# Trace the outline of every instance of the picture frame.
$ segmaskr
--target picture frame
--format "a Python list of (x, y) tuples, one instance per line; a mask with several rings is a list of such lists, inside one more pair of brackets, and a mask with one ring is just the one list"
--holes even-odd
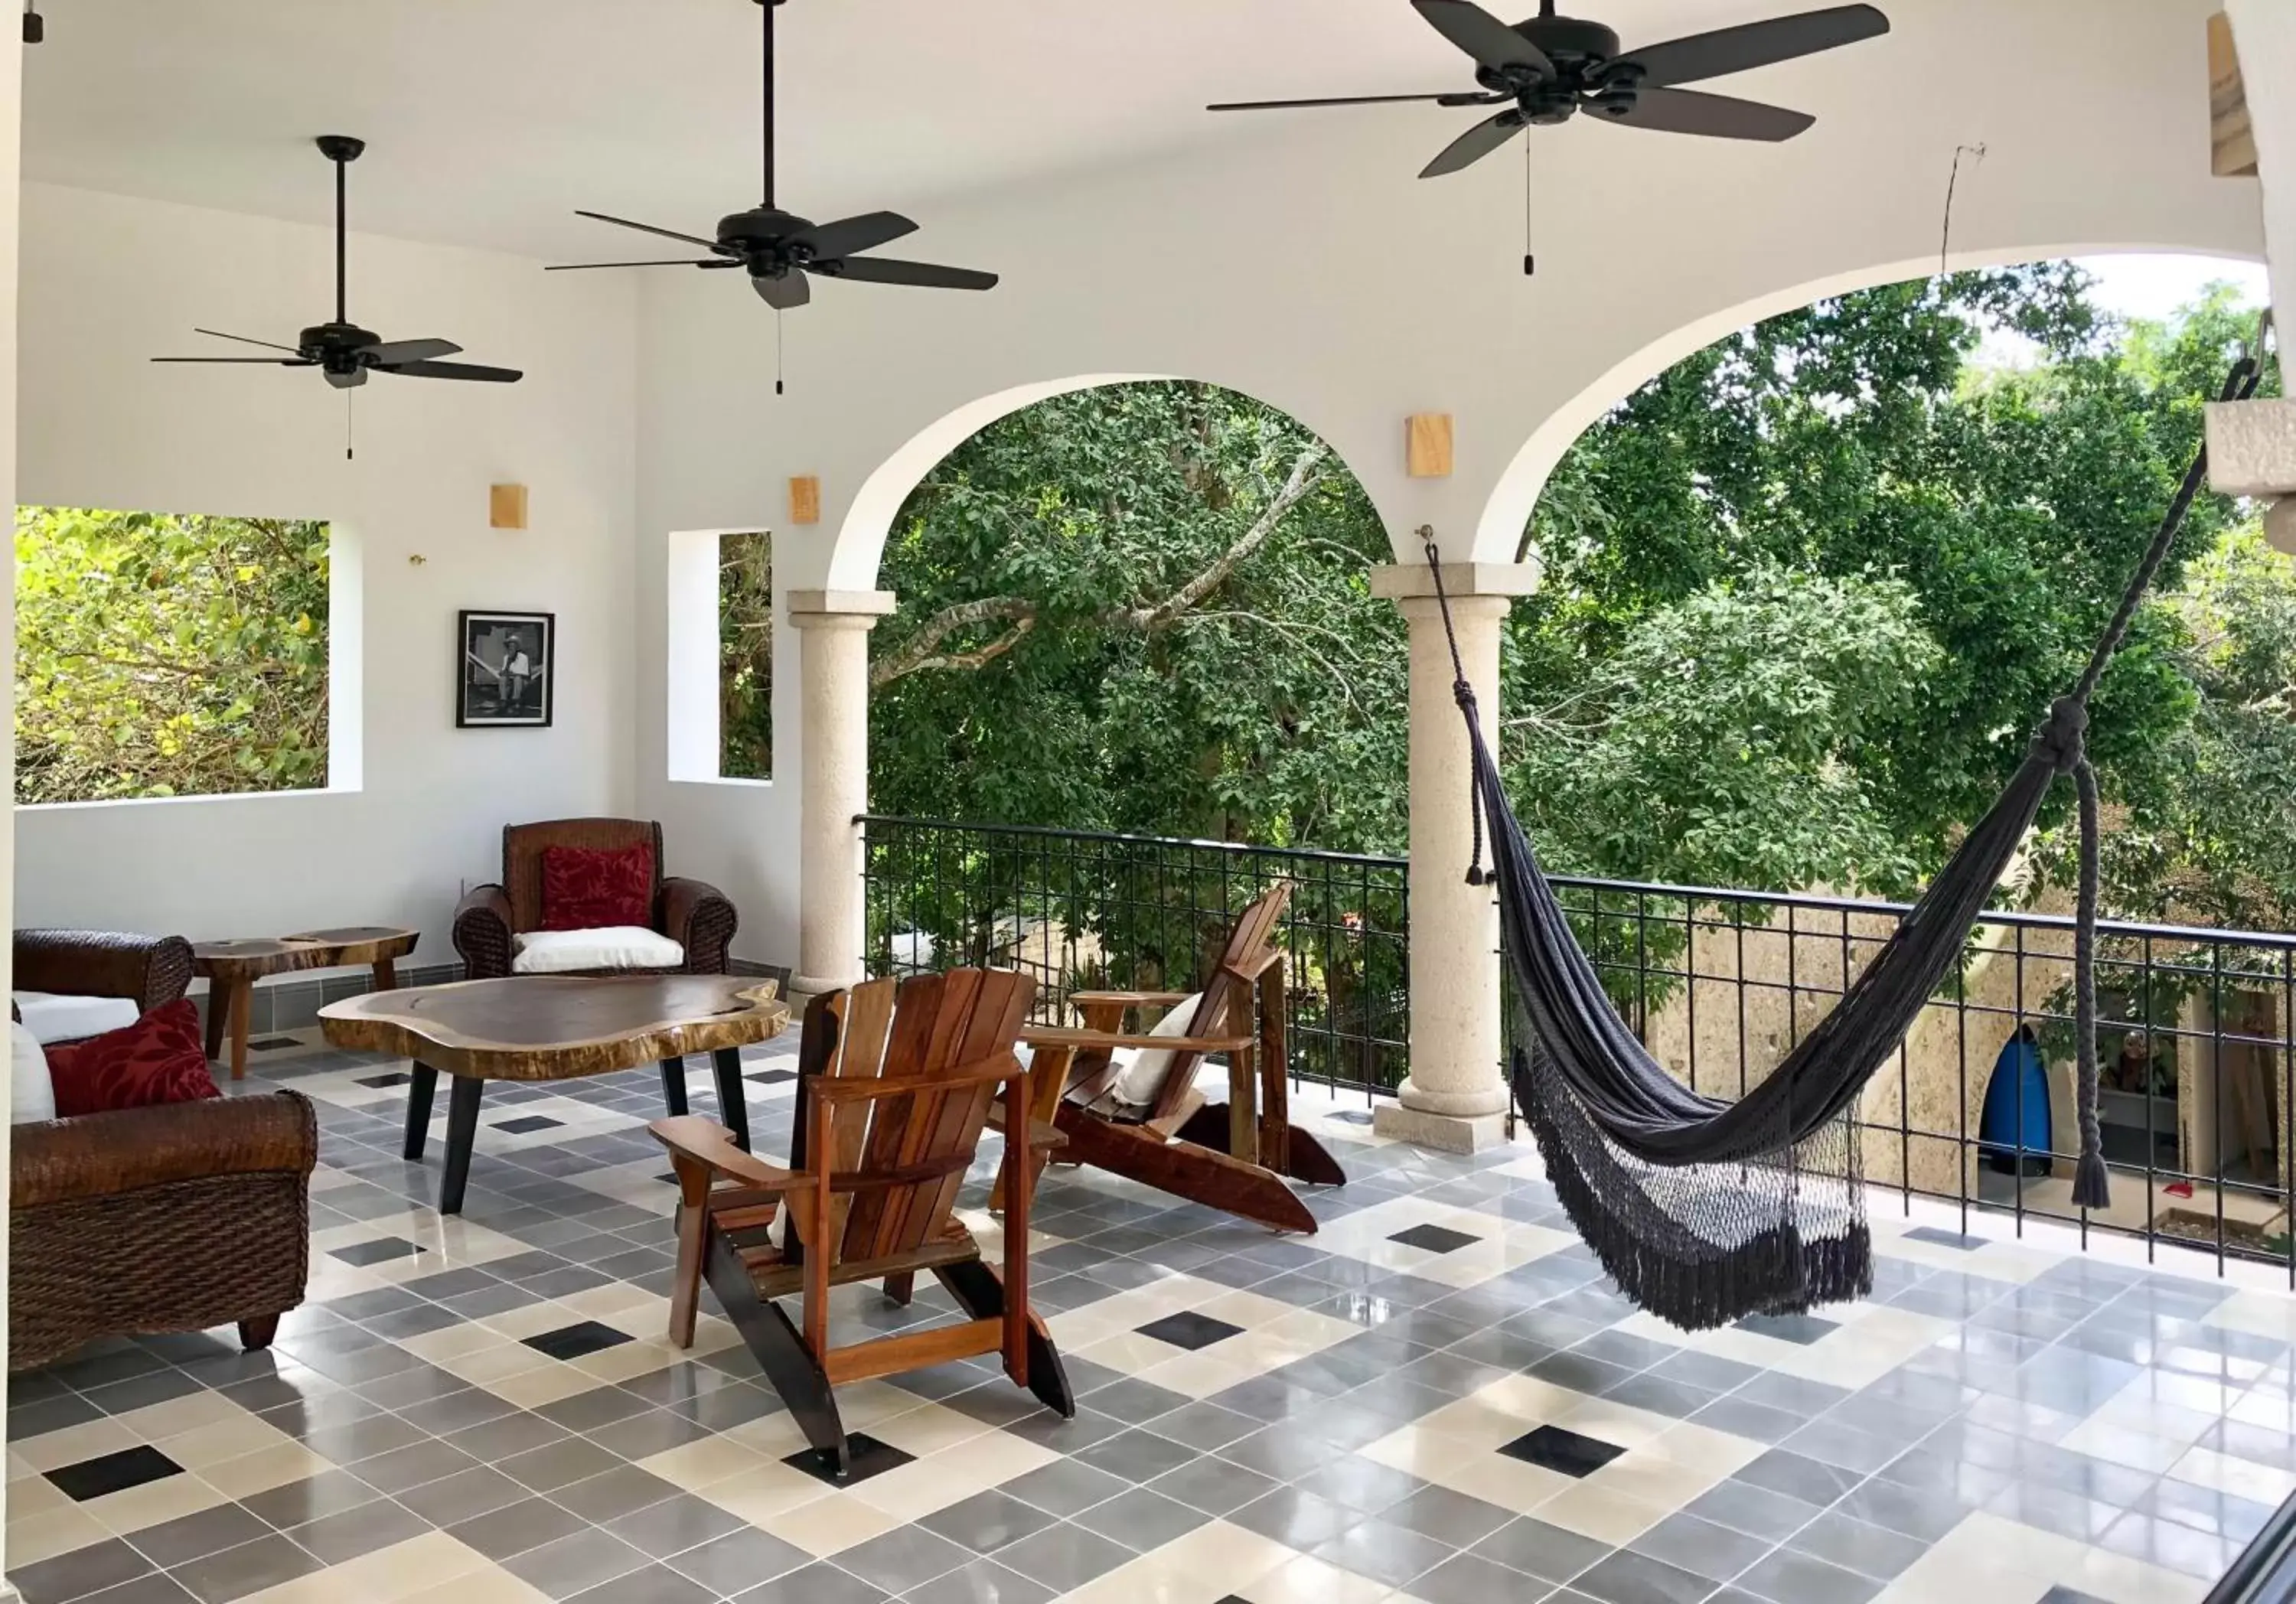
[(464, 610), (458, 613), (455, 724), (457, 728), (549, 728), (554, 716), (554, 614), (545, 612)]

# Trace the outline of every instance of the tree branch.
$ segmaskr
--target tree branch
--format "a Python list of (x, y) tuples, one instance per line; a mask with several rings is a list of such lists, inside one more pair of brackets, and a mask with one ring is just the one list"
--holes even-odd
[[(880, 689), (899, 678), (927, 668), (980, 666), (1009, 651), (1035, 625), (1037, 603), (1020, 596), (995, 596), (955, 604), (929, 618), (915, 634), (897, 651), (881, 659), (872, 668), (871, 689)], [(939, 648), (949, 636), (972, 625), (1000, 620), (1018, 625), (991, 651), (942, 657)]]
[(1285, 485), (1249, 528), (1210, 566), (1158, 605), (1140, 608), (1106, 610), (1098, 620), (1145, 631), (1166, 627), (1219, 587), (1241, 563), (1265, 544), (1292, 509), (1322, 480), (1315, 471), (1326, 456), (1325, 447), (1319, 441), (1306, 447), (1296, 460)]

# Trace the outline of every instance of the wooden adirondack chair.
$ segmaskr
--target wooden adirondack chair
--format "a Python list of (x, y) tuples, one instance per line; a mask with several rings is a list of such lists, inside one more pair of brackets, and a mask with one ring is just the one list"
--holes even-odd
[[(885, 979), (813, 998), (805, 1017), (791, 1166), (779, 1169), (741, 1151), (725, 1129), (701, 1117), (667, 1118), (650, 1127), (671, 1155), (680, 1188), (679, 1256), (670, 1317), (671, 1340), (689, 1347), (704, 1279), (786, 1403), (829, 1473), (842, 1480), (852, 1457), (833, 1396), (833, 1386), (998, 1352), (1008, 1376), (1065, 1417), (1076, 1407), (1058, 1354), (1028, 1304), (1029, 1207), (1036, 1166), (1010, 1159), (1016, 1146), (1045, 1155), (1062, 1140), (1049, 1127), (1034, 1128), (1029, 1144), (1010, 1143), (1002, 1276), (952, 1210), (999, 1087), (1011, 1110), (1029, 1106), (1029, 1075), (1013, 1051), (1034, 991), (1030, 978), (1010, 971), (958, 970), (898, 981)], [(905, 1303), (915, 1273), (931, 1270), (970, 1318), (964, 1322), (832, 1347), (828, 1330), (830, 1289), (849, 1282), (883, 1279), (890, 1295)], [(801, 1326), (794, 1325), (774, 1300), (802, 1293)]]
[[(1037, 1120), (1053, 1122), (1068, 1141), (1062, 1159), (1101, 1167), (1178, 1196), (1282, 1230), (1313, 1234), (1317, 1223), (1283, 1178), (1319, 1184), (1344, 1184), (1344, 1172), (1319, 1142), (1289, 1123), (1284, 956), (1275, 937), (1293, 887), (1282, 881), (1252, 903), (1237, 920), (1192, 1017), (1179, 1037), (1127, 1032), (1128, 1016), (1139, 1008), (1182, 1005), (1193, 993), (1084, 991), (1070, 998), (1086, 1023), (1083, 1030), (1028, 1027), (1021, 1034), (1035, 1053)], [(1115, 1090), (1122, 1070), (1113, 1055), (1121, 1048), (1171, 1051), (1168, 1069), (1146, 1104), (1126, 1104)], [(1227, 1104), (1210, 1103), (1193, 1084), (1205, 1054), (1227, 1057), (1231, 1095)]]

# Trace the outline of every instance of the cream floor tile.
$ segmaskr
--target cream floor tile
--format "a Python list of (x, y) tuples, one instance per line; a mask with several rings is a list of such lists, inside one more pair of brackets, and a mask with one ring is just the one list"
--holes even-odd
[(398, 1339), (398, 1346), (433, 1364), (443, 1364), (446, 1361), (488, 1348), (506, 1346), (512, 1339), (476, 1322), (457, 1324)]
[(234, 1411), (238, 1418), (224, 1420), (161, 1439), (158, 1444), (163, 1453), (187, 1470), (201, 1472), (214, 1466), (294, 1441), (272, 1424), (243, 1411)]
[(1382, 1583), (1373, 1582), (1308, 1555), (1291, 1560), (1252, 1584), (1252, 1604), (1377, 1604), (1390, 1596), (1393, 1590)]
[(120, 1422), (144, 1441), (160, 1444), (204, 1428), (248, 1420), (248, 1412), (217, 1392), (203, 1390), (119, 1416)]
[(962, 1448), (903, 1466), (873, 1477), (845, 1494), (903, 1522), (914, 1523), (988, 1488), (978, 1467), (968, 1464)]
[(204, 1469), (201, 1477), (229, 1498), (238, 1500), (319, 1475), (334, 1467), (299, 1442), (290, 1440)]
[(226, 1494), (193, 1474), (174, 1476), (86, 1502), (79, 1507), (117, 1535), (125, 1535), (230, 1502)]
[[(472, 1580), (498, 1568), (480, 1554), (444, 1532), (431, 1532), (253, 1594), (248, 1604), (397, 1604), (418, 1593), (430, 1592)], [(458, 1585), (450, 1589), (458, 1599), (466, 1597)]]
[(1223, 1585), (1169, 1567), (1160, 1555), (1138, 1558), (1082, 1587), (1062, 1596), (1064, 1604), (1215, 1604), (1234, 1595)]
[(6, 1483), (4, 1509), (9, 1521), (39, 1513), (73, 1507), (74, 1502), (44, 1476), (33, 1474), (11, 1477)]
[(102, 1522), (71, 1503), (18, 1516), (11, 1501), (11, 1516), (5, 1526), (4, 1550), (6, 1567), (16, 1571), (55, 1556), (108, 1539), (113, 1534)]
[[(498, 1567), (462, 1576), (445, 1584), (406, 1595), (399, 1604), (551, 1604), (551, 1596)], [(348, 1604), (338, 1594), (330, 1604)]]
[(716, 1484), (758, 1472), (770, 1463), (763, 1455), (723, 1436), (712, 1436), (636, 1461), (640, 1468), (687, 1491), (695, 1493)]
[(584, 1354), (570, 1362), (573, 1368), (607, 1384), (618, 1384), (668, 1368), (686, 1357), (686, 1354), (660, 1338), (648, 1338)]
[(1156, 1551), (1154, 1558), (1161, 1565), (1209, 1584), (1228, 1584), (1227, 1592), (1239, 1592), (1300, 1556), (1296, 1550), (1225, 1520), (1212, 1520)]
[(968, 1442), (994, 1428), (990, 1425), (938, 1404), (927, 1403), (874, 1422), (869, 1428), (872, 1435), (921, 1460)]
[(473, 1386), (492, 1387), (495, 1384), (547, 1367), (559, 1365), (561, 1362), (524, 1344), (495, 1336), (489, 1344), (432, 1360), (435, 1366)]
[(901, 1526), (902, 1519), (847, 1494), (832, 1494), (829, 1497), (751, 1522), (760, 1529), (822, 1559)]
[(601, 1383), (595, 1379), (555, 1361), (540, 1368), (527, 1370), (483, 1383), (487, 1390), (505, 1401), (530, 1411), (577, 1395), (597, 1389)]
[[(804, 1432), (793, 1417), (783, 1412), (743, 1423), (718, 1435), (769, 1461), (778, 1461), (808, 1445)], [(849, 1430), (853, 1422), (847, 1421)]]
[(2154, 1474), (2164, 1473), (2186, 1453), (2192, 1440), (2164, 1437), (2094, 1418), (2077, 1427), (2058, 1441), (2060, 1447)]
[(771, 1520), (833, 1496), (832, 1490), (815, 1478), (779, 1463), (764, 1463), (760, 1468), (694, 1489), (696, 1496), (761, 1529)]
[(2171, 1467), (2169, 1474), (2178, 1480), (2263, 1503), (2279, 1505), (2296, 1493), (2296, 1473), (2202, 1448), (2195, 1447)]
[[(1679, 1510), (1690, 1498), (1663, 1503), (1648, 1502), (1614, 1485), (1591, 1477), (1573, 1485), (1538, 1505), (1532, 1512), (1538, 1519), (1621, 1548)], [(1689, 1495), (1691, 1499), (1706, 1489), (1701, 1487)]]

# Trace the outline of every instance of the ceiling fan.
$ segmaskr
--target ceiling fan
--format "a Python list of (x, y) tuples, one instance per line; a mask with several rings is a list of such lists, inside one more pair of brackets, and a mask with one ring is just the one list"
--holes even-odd
[(986, 291), (999, 282), (996, 274), (860, 254), (914, 232), (918, 225), (895, 212), (879, 211), (819, 224), (780, 209), (775, 203), (775, 12), (784, 0), (754, 0), (763, 10), (763, 204), (720, 219), (713, 240), (592, 211), (578, 211), (578, 216), (677, 241), (711, 253), (709, 258), (573, 264), (553, 266), (550, 271), (678, 266), (709, 269), (745, 268), (757, 295), (778, 311), (804, 306), (811, 299), (808, 274), (870, 282)]
[(322, 135), (315, 143), (336, 168), (336, 307), (333, 321), (302, 330), (293, 346), (203, 329), (194, 332), (289, 353), (285, 357), (164, 356), (151, 359), (160, 364), (273, 364), (294, 368), (319, 368), (331, 387), (346, 389), (364, 385), (370, 372), (423, 378), (511, 383), (523, 377), (519, 370), (442, 361), (463, 348), (443, 339), (383, 341), (379, 335), (348, 322), (346, 308), (346, 179), (348, 164), (360, 157), (365, 147), (363, 140), (343, 135)]
[(1561, 124), (1583, 110), (1594, 119), (1666, 132), (1768, 142), (1788, 140), (1811, 127), (1816, 119), (1800, 111), (1675, 87), (1829, 50), (1888, 33), (1888, 17), (1870, 4), (1849, 4), (1716, 30), (1622, 53), (1617, 33), (1599, 23), (1555, 14), (1555, 0), (1542, 0), (1538, 16), (1511, 26), (1469, 0), (1410, 0), (1422, 17), (1474, 61), (1478, 91), (1220, 103), (1207, 108), (1218, 111), (1412, 102), (1453, 106), (1507, 105), (1452, 143), (1421, 172), (1423, 179), (1457, 172), (1498, 150), (1528, 127)]

